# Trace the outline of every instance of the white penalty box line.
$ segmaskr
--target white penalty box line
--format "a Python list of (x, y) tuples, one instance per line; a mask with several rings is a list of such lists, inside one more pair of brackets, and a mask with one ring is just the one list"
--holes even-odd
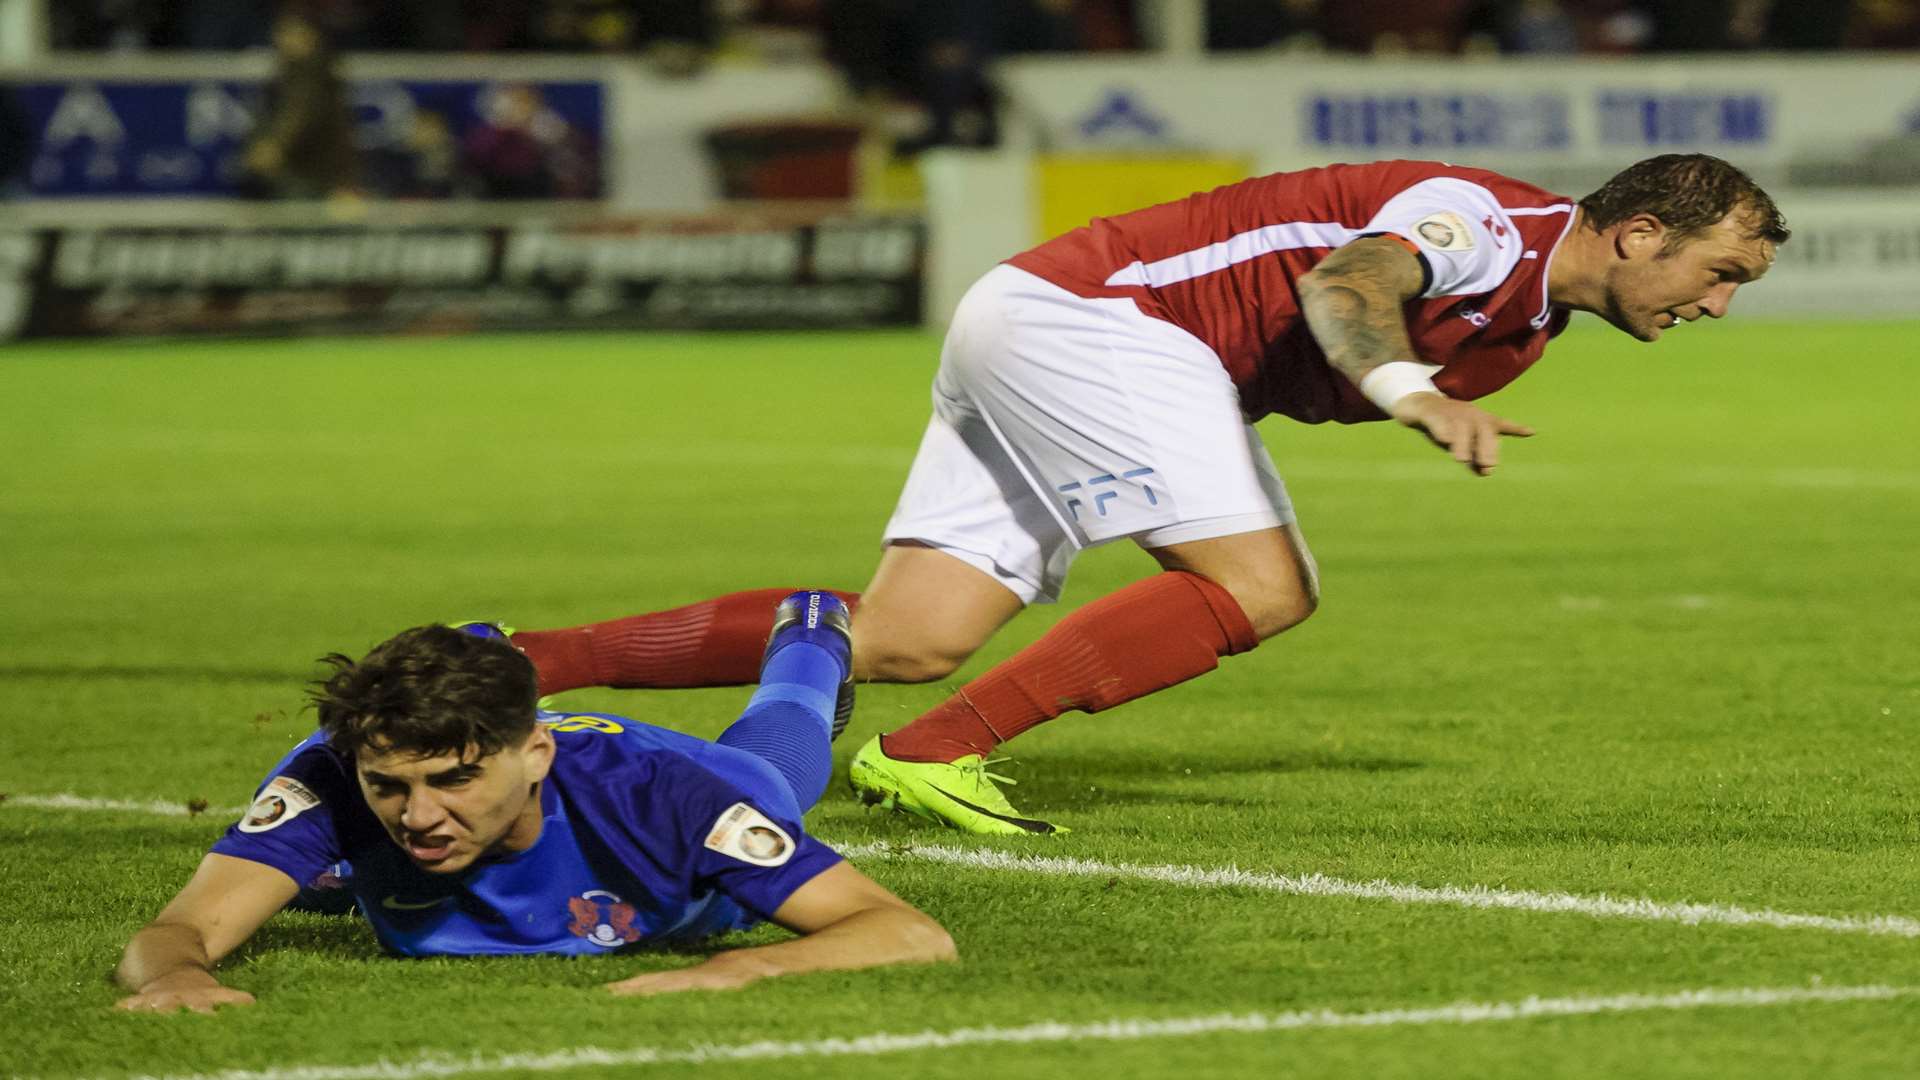
[(1379, 880), (1360, 882), (1320, 874), (1290, 875), (1228, 868), (1212, 869), (1178, 865), (1140, 865), (1071, 858), (1014, 854), (997, 850), (876, 843), (839, 848), (849, 858), (885, 858), (926, 861), (989, 870), (1025, 872), (1048, 876), (1120, 879), (1208, 889), (1235, 888), (1298, 896), (1377, 900), (1402, 904), (1514, 910), (1689, 925), (1726, 925), (1912, 938), (1920, 937), (1920, 920), (1898, 915), (1828, 916), (1749, 908), (1717, 903), (1662, 902), (1648, 899), (1451, 885), (1432, 887)]
[[(1143, 865), (1074, 858), (1027, 855), (986, 848), (964, 849), (932, 845), (869, 843), (835, 847), (848, 858), (923, 861), (987, 871), (1031, 873), (1044, 876), (1118, 879), (1203, 889), (1242, 889), (1296, 896), (1387, 901), (1400, 904), (1579, 915), (1593, 918), (1669, 923), (1691, 926), (1720, 925), (1920, 939), (1920, 920), (1899, 915), (1832, 916), (1747, 908), (1727, 904), (1684, 902), (1472, 886), (1424, 886), (1380, 880), (1354, 881), (1320, 874), (1292, 875), (1248, 870), (1177, 865)], [(181, 817), (202, 814), (214, 819), (236, 817), (244, 808), (214, 807), (191, 809), (177, 802), (91, 798), (64, 793), (44, 796), (14, 795), (0, 802), (0, 812), (8, 805), (53, 810), (112, 811)]]
[(736, 1043), (700, 1043), (681, 1047), (573, 1048), (554, 1052), (461, 1056), (436, 1051), (405, 1060), (387, 1060), (365, 1065), (315, 1065), (142, 1077), (138, 1080), (401, 1080), (492, 1073), (548, 1073), (580, 1068), (675, 1066), (802, 1059), (865, 1057), (957, 1048), (1095, 1042), (1124, 1042), (1224, 1034), (1264, 1034), (1316, 1029), (1380, 1028), (1427, 1025), (1460, 1025), (1613, 1014), (1909, 999), (1920, 995), (1920, 986), (1865, 985), (1832, 987), (1697, 989), (1659, 994), (1634, 993), (1458, 1003), (1434, 1007), (1353, 1012), (1324, 1009), (1278, 1012), (1225, 1013), (1179, 1018), (1118, 1018), (1076, 1023), (1049, 1020), (1013, 1027), (985, 1026), (904, 1033), (877, 1032), (864, 1035), (797, 1041), (764, 1040)]

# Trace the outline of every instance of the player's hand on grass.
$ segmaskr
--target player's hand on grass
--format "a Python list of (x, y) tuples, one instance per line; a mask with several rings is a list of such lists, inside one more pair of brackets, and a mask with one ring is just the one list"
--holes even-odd
[(199, 1013), (211, 1013), (220, 1005), (249, 1005), (256, 1002), (253, 995), (218, 983), (211, 975), (204, 972), (179, 972), (156, 980), (142, 987), (140, 991), (117, 1002), (115, 1008), (123, 1011), (172, 1013), (184, 1009)]
[(1392, 419), (1421, 431), (1437, 446), (1449, 452), (1454, 459), (1481, 476), (1489, 475), (1498, 464), (1500, 437), (1527, 437), (1534, 434), (1533, 429), (1493, 414), (1470, 402), (1453, 399), (1440, 394), (1421, 392), (1406, 395), (1393, 404)]
[(727, 990), (740, 988), (760, 978), (759, 973), (748, 970), (720, 967), (710, 964), (703, 964), (688, 968), (670, 971), (646, 973), (623, 981), (606, 984), (606, 989), (618, 996), (647, 996), (692, 990)]

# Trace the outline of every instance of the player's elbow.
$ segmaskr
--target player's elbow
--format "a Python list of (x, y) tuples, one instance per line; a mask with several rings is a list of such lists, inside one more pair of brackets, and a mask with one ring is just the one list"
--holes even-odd
[(863, 908), (831, 927), (856, 939), (858, 943), (843, 966), (862, 967), (950, 962), (958, 958), (957, 946), (949, 932), (932, 917), (896, 898), (890, 898)]
[(913, 961), (927, 963), (951, 962), (958, 959), (957, 946), (950, 934), (939, 922), (916, 909), (910, 912), (914, 917), (902, 930), (908, 954)]
[(957, 947), (952, 937), (942, 924), (918, 908), (896, 898), (888, 899), (868, 909), (865, 917), (874, 921), (867, 924), (875, 945), (889, 952), (888, 963), (938, 963), (958, 959)]

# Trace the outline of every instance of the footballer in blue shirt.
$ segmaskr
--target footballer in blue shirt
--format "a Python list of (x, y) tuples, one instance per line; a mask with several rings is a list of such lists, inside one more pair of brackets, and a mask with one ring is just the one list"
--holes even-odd
[(846, 715), (850, 645), (846, 608), (829, 593), (802, 592), (781, 603), (762, 664), (762, 681), (740, 718), (712, 742), (612, 715), (538, 710), (534, 666), (492, 625), (424, 626), (403, 632), (358, 659), (328, 657), (335, 671), (313, 691), (321, 728), (277, 763), (241, 820), (216, 842), (186, 886), (128, 943), (115, 977), (129, 992), (122, 1009), (168, 1011), (252, 1003), (252, 996), (217, 981), (214, 966), (282, 908), (350, 898), (388, 951), (402, 956), (555, 953), (583, 955), (703, 939), (770, 920), (800, 935), (774, 944), (717, 952), (691, 967), (641, 975), (608, 985), (619, 995), (730, 988), (780, 974), (952, 959), (956, 950), (944, 929), (804, 832), (800, 820), (828, 784), (830, 739)]

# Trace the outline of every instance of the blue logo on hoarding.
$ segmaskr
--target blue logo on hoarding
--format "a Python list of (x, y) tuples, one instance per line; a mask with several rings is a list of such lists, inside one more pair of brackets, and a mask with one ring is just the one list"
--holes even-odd
[(1568, 99), (1558, 94), (1501, 95), (1482, 93), (1456, 94), (1318, 94), (1307, 99), (1305, 128), (1310, 146), (1383, 150), (1416, 149), (1435, 152), (1458, 149), (1549, 150), (1565, 148), (1571, 141)]
[[(264, 85), (254, 81), (180, 79), (127, 82), (114, 80), (28, 81), (11, 84), (36, 148), (26, 174), (27, 194), (42, 197), (177, 195), (231, 195), (238, 189), (242, 149), (266, 114)], [(437, 113), (456, 142), (489, 124), (489, 107), (506, 84), (469, 80), (362, 80), (348, 84), (357, 142), (363, 153), (402, 144), (416, 115)], [(604, 141), (602, 87), (592, 82), (532, 83), (554, 124), (579, 133), (589, 152)]]
[(1101, 102), (1078, 123), (1081, 136), (1091, 139), (1121, 135), (1131, 135), (1156, 140), (1166, 138), (1168, 124), (1165, 120), (1149, 111), (1125, 89), (1109, 90)]
[(1603, 144), (1648, 147), (1692, 147), (1712, 145), (1751, 145), (1765, 143), (1771, 138), (1773, 106), (1769, 96), (1755, 93), (1671, 92), (1603, 91), (1597, 100)]

